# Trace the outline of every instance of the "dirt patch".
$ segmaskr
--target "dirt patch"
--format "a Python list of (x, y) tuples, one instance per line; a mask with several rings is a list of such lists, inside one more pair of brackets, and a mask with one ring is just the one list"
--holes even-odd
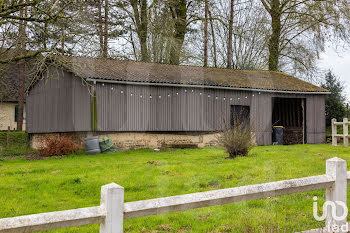
[(180, 233), (184, 232), (188, 232), (192, 230), (193, 229), (189, 226), (185, 227), (180, 227), (182, 228), (178, 229), (178, 232), (182, 232)]
[(209, 214), (207, 215), (205, 215), (197, 217), (198, 220), (203, 220), (207, 219), (212, 215)]
[(157, 165), (158, 163), (158, 161), (148, 161), (147, 164), (153, 165)]
[(231, 179), (236, 178), (237, 180), (238, 176), (237, 175), (233, 173), (234, 174), (229, 174), (231, 175), (227, 176), (227, 179)]
[(54, 170), (56, 171), (52, 171), (51, 174), (57, 174), (62, 172), (62, 170)]
[(171, 224), (164, 224), (166, 225), (162, 225), (158, 226), (158, 230), (162, 231), (169, 232), (173, 230), (173, 226), (172, 228)]
[(29, 153), (26, 153), (22, 155), (24, 156), (26, 160), (30, 161), (41, 160), (48, 158), (46, 157), (40, 156), (39, 152), (33, 152)]
[(217, 233), (221, 232), (220, 233), (224, 232), (231, 233), (232, 231), (232, 226), (231, 226), (227, 224), (224, 224), (216, 228), (213, 232), (213, 233)]
[(172, 172), (168, 170), (167, 170), (163, 172), (162, 171), (162, 175), (168, 175)]

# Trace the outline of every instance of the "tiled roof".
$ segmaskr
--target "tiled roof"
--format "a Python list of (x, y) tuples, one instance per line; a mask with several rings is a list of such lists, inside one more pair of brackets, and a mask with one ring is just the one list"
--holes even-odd
[(150, 83), (167, 84), (180, 84), (223, 87), (253, 89), (285, 91), (306, 92), (329, 92), (317, 86), (281, 72), (264, 71), (260, 70), (253, 71), (247, 70), (239, 70), (216, 68), (207, 68), (191, 66), (182, 66), (153, 63), (138, 62), (132, 61), (123, 61), (110, 59), (83, 57), (64, 56), (56, 61), (61, 61), (64, 68), (82, 78), (90, 78), (104, 80)]

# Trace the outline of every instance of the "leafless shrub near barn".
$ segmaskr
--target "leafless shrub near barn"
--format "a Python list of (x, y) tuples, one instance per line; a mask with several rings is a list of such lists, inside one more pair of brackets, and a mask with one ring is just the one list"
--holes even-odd
[(229, 158), (234, 158), (238, 156), (247, 156), (252, 147), (253, 147), (254, 143), (253, 139), (255, 138), (253, 129), (248, 119), (243, 117), (245, 115), (242, 111), (238, 114), (234, 115), (229, 125), (225, 124), (222, 131), (218, 134), (217, 138), (218, 142), (221, 146), (225, 147), (226, 151), (229, 155)]
[(48, 136), (43, 139), (42, 145), (44, 145), (39, 148), (39, 152), (41, 156), (46, 157), (57, 156), (61, 156), (70, 154), (74, 153), (78, 150), (78, 146), (69, 138), (65, 137), (58, 137)]

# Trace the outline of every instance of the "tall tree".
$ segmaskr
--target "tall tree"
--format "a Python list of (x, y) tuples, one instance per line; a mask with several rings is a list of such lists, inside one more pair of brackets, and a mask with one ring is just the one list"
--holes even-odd
[(105, 0), (104, 11), (104, 39), (103, 48), (103, 52), (102, 56), (105, 57), (109, 56), (108, 55), (108, 48), (109, 30), (108, 26), (109, 24), (109, 17), (108, 19), (109, 11), (109, 1), (107, 0)]
[(289, 59), (291, 62), (305, 70), (309, 69), (313, 62), (317, 57), (319, 52), (323, 50), (325, 39), (340, 39), (344, 41), (349, 42), (348, 32), (350, 27), (350, 5), (348, 1), (330, 0), (325, 1), (305, 0), (260, 0), (264, 8), (270, 17), (270, 35), (268, 49), (269, 53), (268, 64), (269, 70), (277, 70), (281, 69), (281, 58)]
[[(109, 13), (108, 8), (109, 10), (109, 4), (108, 0), (96, 0), (96, 6), (98, 10), (98, 17), (97, 21), (98, 25), (99, 45), (100, 57), (102, 57), (106, 58), (108, 55), (108, 44), (109, 34), (108, 27), (109, 23), (108, 18)], [(103, 8), (104, 12), (102, 10)]]
[[(7, 55), (3, 53), (0, 59), (0, 64), (2, 64), (20, 61), (18, 60), (34, 57), (43, 52), (48, 52), (51, 48), (46, 48), (34, 46), (30, 47), (30, 52), (23, 54), (11, 54), (10, 49), (13, 48), (18, 47), (19, 32), (22, 31), (24, 23), (28, 29), (34, 30), (34, 24), (44, 24), (48, 22), (58, 21), (63, 18), (68, 18), (63, 13), (64, 8), (68, 6), (68, 3), (61, 7), (56, 6), (58, 1), (36, 1), (22, 0), (20, 1), (2, 1), (0, 6), (0, 27), (2, 34), (0, 46), (1, 49), (6, 48), (5, 51), (9, 52)], [(38, 34), (45, 30), (41, 29), (40, 32), (34, 31), (30, 33), (33, 39)], [(29, 43), (29, 38), (27, 37), (27, 46), (33, 45), (33, 42)], [(29, 14), (24, 14), (26, 8)], [(18, 33), (14, 33), (17, 29)], [(21, 26), (22, 30), (19, 30)]]
[(204, 67), (207, 67), (208, 65), (208, 23), (209, 11), (208, 0), (205, 0), (205, 11), (204, 28), (204, 57), (203, 59)]
[(346, 110), (344, 102), (345, 102), (344, 93), (343, 95), (344, 87), (340, 80), (330, 71), (329, 70), (325, 76), (325, 80), (322, 84), (321, 86), (331, 92), (331, 94), (326, 96), (326, 122), (327, 126), (330, 126), (332, 118), (336, 118), (338, 120), (342, 120), (342, 119), (345, 115)]
[(99, 46), (100, 56), (103, 57), (104, 57), (104, 36), (103, 31), (104, 33), (103, 25), (102, 8), (102, 0), (96, 0), (96, 4), (98, 11), (98, 28), (99, 42)]
[(169, 7), (172, 17), (174, 25), (173, 40), (170, 51), (170, 61), (169, 59), (170, 64), (174, 64), (177, 65), (180, 63), (180, 56), (183, 43), (184, 43), (185, 35), (187, 31), (187, 0), (170, 0), (169, 3)]
[[(23, 116), (24, 110), (25, 80), (25, 60), (21, 59), (18, 63), (19, 76), (18, 97), (18, 107), (17, 126), (17, 130), (22, 131), (23, 127)], [(26, 21), (22, 20), (20, 21), (18, 35), (19, 35), (18, 40), (19, 40), (18, 45), (18, 50), (20, 55), (25, 55), (26, 51)], [(27, 7), (25, 7), (21, 9), (20, 13), (20, 17), (22, 18), (27, 17)], [(21, 3), (25, 3), (25, 1), (23, 2), (22, 0)]]
[(213, 20), (212, 15), (210, 10), (208, 8), (208, 14), (210, 19), (211, 31), (212, 40), (213, 48), (213, 57), (214, 67), (217, 67), (217, 53), (216, 44), (215, 33)]
[(230, 3), (230, 12), (229, 25), (228, 34), (227, 51), (227, 68), (233, 68), (232, 62), (233, 63), (232, 49), (232, 45), (233, 41), (232, 42), (233, 32), (233, 27), (234, 9), (234, 0), (231, 0)]
[(141, 60), (144, 61), (150, 61), (150, 58), (147, 45), (148, 31), (148, 11), (147, 0), (130, 0), (130, 3), (132, 7), (133, 11), (133, 19), (135, 23), (136, 27), (136, 31), (139, 39), (141, 50)]

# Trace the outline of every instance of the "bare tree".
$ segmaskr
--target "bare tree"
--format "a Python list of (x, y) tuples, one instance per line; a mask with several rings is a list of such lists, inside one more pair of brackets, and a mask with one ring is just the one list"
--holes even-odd
[(171, 46), (170, 57), (170, 64), (174, 64), (178, 65), (180, 62), (180, 55), (185, 36), (187, 29), (187, 0), (171, 0), (169, 4), (169, 8), (173, 19), (174, 25), (174, 27), (173, 42)]
[[(18, 99), (18, 109), (17, 126), (17, 130), (22, 131), (23, 121), (24, 103), (25, 81), (25, 60), (21, 59), (18, 64), (19, 74), (19, 78)], [(26, 21), (22, 20), (21, 19), (19, 27), (18, 48), (19, 54), (21, 55), (25, 54), (26, 48)], [(27, 17), (27, 7), (25, 7), (21, 9), (20, 13), (20, 17), (22, 18)], [(20, 2), (23, 3), (23, 1)]]
[(129, 0), (133, 10), (133, 19), (135, 23), (136, 27), (136, 31), (140, 42), (141, 52), (141, 60), (144, 61), (150, 61), (150, 57), (148, 51), (147, 45), (148, 29), (148, 11), (147, 0), (143, 0), (137, 1), (139, 0)]
[(227, 51), (227, 68), (233, 68), (232, 63), (232, 57), (233, 59), (232, 52), (232, 42), (233, 30), (233, 26), (234, 8), (234, 0), (231, 0), (230, 3), (230, 13), (228, 34)]
[(204, 65), (202, 66), (207, 67), (208, 65), (208, 29), (209, 11), (208, 0), (205, 0), (205, 11), (204, 28), (204, 57), (203, 61)]
[(210, 10), (208, 8), (208, 13), (210, 20), (211, 29), (212, 41), (213, 50), (212, 54), (213, 52), (213, 57), (214, 67), (217, 67), (217, 57), (216, 44), (215, 33), (213, 20), (212, 15)]
[[(264, 8), (271, 18), (270, 25), (271, 30), (268, 49), (269, 51), (269, 70), (278, 70), (282, 68), (280, 62), (281, 58), (291, 61), (286, 63), (292, 63), (297, 66), (302, 70), (306, 70), (312, 68), (313, 62), (317, 58), (317, 54), (322, 51), (325, 39), (340, 39), (346, 42), (350, 41), (348, 34), (350, 23), (350, 6), (348, 1), (329, 0), (325, 1), (303, 0), (260, 0)], [(289, 54), (292, 50), (295, 54)]]

